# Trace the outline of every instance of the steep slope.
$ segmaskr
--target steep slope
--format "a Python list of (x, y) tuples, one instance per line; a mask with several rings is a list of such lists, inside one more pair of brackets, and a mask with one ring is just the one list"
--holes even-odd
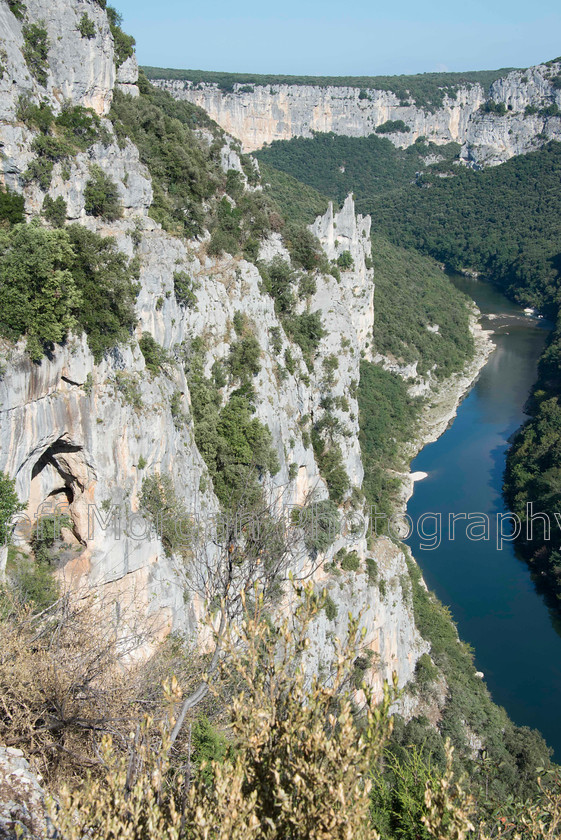
[(314, 132), (332, 132), (353, 137), (365, 137), (375, 132), (382, 132), (398, 147), (405, 148), (421, 137), (439, 144), (454, 142), (462, 145), (462, 160), (478, 165), (493, 165), (541, 146), (546, 139), (561, 139), (561, 90), (558, 86), (561, 64), (558, 60), (524, 70), (515, 70), (495, 80), (487, 91), (480, 83), (463, 84), (451, 89), (444, 88), (443, 100), (430, 106), (416, 104), (414, 96), (406, 90), (399, 93), (349, 84), (343, 87), (329, 85), (315, 86), (303, 84), (249, 84), (233, 83), (231, 91), (223, 90), (217, 82), (191, 81), (174, 78), (166, 78), (165, 70), (158, 76), (157, 68), (149, 68), (154, 83), (167, 90), (177, 99), (185, 99), (200, 106), (224, 129), (241, 141), (245, 151), (254, 151), (276, 140), (287, 140), (293, 137), (312, 137)]

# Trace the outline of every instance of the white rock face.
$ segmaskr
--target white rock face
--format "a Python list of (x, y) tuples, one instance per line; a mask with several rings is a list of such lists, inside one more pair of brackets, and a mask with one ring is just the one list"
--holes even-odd
[[(254, 151), (276, 140), (313, 136), (313, 132), (326, 132), (357, 137), (371, 135), (379, 125), (389, 120), (402, 120), (410, 131), (383, 135), (399, 147), (406, 147), (422, 136), (437, 144), (456, 142), (462, 145), (462, 159), (477, 165), (493, 165), (539, 147), (551, 139), (561, 139), (561, 116), (525, 115), (527, 105), (540, 110), (554, 104), (561, 105), (561, 92), (551, 81), (561, 71), (561, 64), (540, 65), (525, 71), (514, 71), (494, 82), (488, 96), (479, 83), (459, 88), (455, 97), (446, 95), (443, 106), (432, 113), (412, 104), (400, 104), (399, 98), (390, 91), (368, 90), (368, 98), (360, 98), (360, 89), (353, 87), (320, 87), (301, 85), (256, 85), (252, 92), (241, 92), (239, 84), (233, 93), (223, 93), (216, 84), (187, 82), (176, 80), (158, 80), (154, 82), (179, 99), (186, 99), (202, 107), (226, 131), (241, 141), (245, 152)], [(483, 114), (480, 109), (488, 99), (507, 108), (506, 115)]]
[(138, 77), (138, 63), (135, 55), (132, 55), (124, 61), (122, 65), (117, 70), (117, 85), (120, 90), (125, 93), (135, 97), (139, 96), (139, 90), (137, 85)]
[[(65, 100), (92, 108), (101, 116), (109, 111), (115, 79), (115, 69), (112, 38), (106, 14), (97, 3), (85, 2), (70, 3), (66, 0), (29, 0), (26, 4), (29, 21), (45, 27), (47, 31), (49, 50), (46, 88), (41, 85), (31, 75), (21, 52), (24, 42), (22, 29), (25, 22), (19, 22), (4, 2), (0, 6), (0, 48), (6, 52), (7, 60), (2, 63), (6, 68), (3, 78), (0, 82), (1, 119), (14, 119), (18, 96), (24, 91), (32, 92), (40, 98), (47, 95), (53, 109), (57, 113)], [(88, 15), (95, 28), (94, 38), (83, 38), (78, 27), (83, 14)]]
[(55, 837), (55, 830), (48, 816), (45, 792), (41, 786), (38, 777), (32, 771), (21, 750), (11, 747), (0, 746), (0, 836), (5, 840), (16, 840), (22, 836), (33, 840), (44, 840)]

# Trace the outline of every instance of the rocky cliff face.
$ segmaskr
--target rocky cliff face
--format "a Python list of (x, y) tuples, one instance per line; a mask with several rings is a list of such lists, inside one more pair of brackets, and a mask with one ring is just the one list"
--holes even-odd
[[(330, 132), (351, 136), (368, 136), (386, 121), (403, 121), (409, 130), (383, 135), (399, 147), (406, 147), (422, 136), (440, 145), (451, 141), (461, 144), (463, 160), (480, 165), (493, 165), (537, 148), (549, 139), (561, 140), (561, 118), (551, 106), (561, 106), (561, 90), (552, 82), (561, 70), (558, 62), (511, 73), (493, 83), (488, 93), (478, 84), (458, 88), (455, 97), (445, 95), (443, 106), (431, 112), (413, 104), (402, 104), (397, 96), (389, 91), (369, 90), (366, 99), (358, 87), (319, 87), (300, 85), (255, 85), (252, 92), (244, 92), (241, 85), (236, 85), (233, 93), (223, 93), (216, 84), (161, 80), (153, 82), (169, 91), (178, 99), (186, 99), (202, 107), (222, 128), (242, 142), (245, 151), (250, 152), (276, 140), (287, 140), (293, 137), (311, 137), (314, 132)], [(484, 113), (480, 108), (490, 101), (500, 110)], [(506, 113), (500, 114), (502, 104)]]
[[(208, 471), (195, 443), (188, 382), (179, 359), (181, 346), (197, 335), (205, 338), (207, 374), (215, 361), (226, 359), (235, 336), (233, 317), (241, 309), (249, 320), (261, 350), (260, 371), (254, 380), (257, 416), (270, 430), (281, 469), (268, 483), (269, 492), (281, 491), (285, 504), (300, 504), (310, 496), (327, 499), (327, 488), (304, 433), (306, 418), (321, 417), (325, 359), (335, 356), (339, 363), (330, 386), (332, 396), (347, 398), (335, 414), (346, 431), (341, 441), (343, 464), (354, 488), (360, 488), (363, 472), (358, 435), (356, 391), (361, 356), (370, 357), (374, 284), (365, 259), (370, 255), (369, 218), (357, 217), (351, 197), (336, 215), (332, 208), (312, 226), (330, 259), (350, 251), (353, 267), (342, 271), (340, 282), (330, 275), (317, 277), (317, 289), (307, 304), (310, 312), (321, 310), (325, 332), (312, 373), (301, 376), (306, 367), (300, 349), (288, 339), (255, 265), (239, 257), (208, 257), (205, 237), (189, 241), (166, 234), (148, 215), (152, 194), (151, 180), (131, 141), (117, 142), (110, 121), (102, 119), (110, 139), (72, 157), (68, 173), (55, 163), (49, 194), (67, 201), (67, 218), (113, 239), (125, 254), (140, 257), (140, 291), (137, 302), (138, 326), (129, 343), (117, 347), (97, 365), (83, 335), (74, 337), (38, 365), (31, 362), (22, 344), (0, 346), (3, 373), (0, 382), (0, 469), (16, 479), (19, 497), (27, 502), (29, 519), (58, 505), (67, 510), (73, 528), (64, 530), (65, 548), (60, 574), (70, 585), (91, 588), (110, 599), (113, 617), (123, 633), (148, 631), (148, 644), (174, 630), (195, 633), (203, 596), (187, 592), (185, 560), (166, 552), (157, 534), (91, 524), (91, 504), (104, 514), (117, 504), (137, 513), (143, 479), (157, 473), (169, 475), (179, 499), (190, 509), (211, 517), (220, 510)], [(24, 184), (22, 174), (34, 156), (31, 144), (36, 134), (17, 119), (18, 98), (26, 93), (35, 104), (45, 100), (56, 114), (64, 102), (93, 108), (102, 118), (108, 113), (115, 86), (136, 98), (136, 60), (130, 59), (116, 71), (107, 17), (96, 3), (79, 0), (30, 0), (27, 12), (48, 31), (49, 55), (46, 85), (38, 84), (27, 68), (22, 24), (3, 1), (0, 5), (2, 63), (0, 131), (3, 182), (24, 195), (28, 218), (39, 213), (46, 193), (37, 183)], [(418, 658), (427, 647), (415, 628), (412, 607), (404, 580), (406, 568), (403, 554), (390, 540), (379, 539), (370, 556), (365, 535), (339, 537), (324, 555), (315, 576), (316, 585), (328, 588), (337, 609), (335, 618), (324, 613), (314, 627), (316, 665), (326, 656), (328, 635), (344, 633), (348, 611), (362, 612), (367, 631), (364, 643), (375, 654), (371, 680), (378, 690), (395, 669), (403, 686), (411, 677)], [(84, 191), (91, 164), (96, 164), (116, 181), (124, 217), (110, 224), (85, 213)], [(168, 362), (160, 375), (149, 374), (137, 341), (147, 332), (168, 352)], [(174, 296), (174, 272), (185, 270), (198, 284), (195, 308), (180, 307)], [(332, 574), (324, 569), (340, 547), (358, 552), (362, 570)], [(261, 244), (261, 259), (289, 258), (278, 233)], [(224, 169), (241, 169), (239, 158), (227, 139), (221, 155)], [(76, 29), (84, 10), (95, 22), (95, 37), (83, 38)], [(365, 557), (374, 556), (384, 588), (371, 582), (364, 568)], [(279, 359), (289, 347), (297, 369), (279, 376)], [(271, 338), (274, 333), (281, 336), (281, 354)], [(26, 550), (25, 530), (19, 530), (21, 547)], [(176, 423), (178, 406), (184, 422)], [(348, 509), (349, 490), (341, 512)]]
[(40, 786), (38, 777), (33, 773), (21, 750), (13, 748), (0, 747), (0, 839), (5, 840), (16, 840), (23, 837), (33, 840), (42, 840), (55, 837), (56, 833), (47, 813), (45, 792)]

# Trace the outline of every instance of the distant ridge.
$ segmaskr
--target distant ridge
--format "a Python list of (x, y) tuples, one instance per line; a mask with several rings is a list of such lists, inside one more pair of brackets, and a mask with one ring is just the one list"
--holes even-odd
[(235, 73), (142, 66), (143, 70), (148, 79), (156, 79), (190, 81), (195, 84), (204, 83), (215, 83), (224, 92), (233, 92), (235, 85), (247, 86), (256, 85), (306, 85), (324, 87), (350, 87), (391, 91), (405, 103), (412, 98), (418, 107), (439, 107), (442, 103), (445, 93), (452, 93), (460, 87), (479, 83), (487, 91), (491, 84), (515, 68), (504, 68), (492, 71), (435, 72), (412, 75), (356, 76), (305, 76), (270, 74)]

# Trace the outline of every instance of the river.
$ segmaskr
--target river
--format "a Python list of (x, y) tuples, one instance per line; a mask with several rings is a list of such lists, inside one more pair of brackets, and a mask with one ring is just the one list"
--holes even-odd
[(422, 551), (417, 533), (407, 540), (430, 588), (450, 607), (462, 638), (474, 647), (476, 666), (483, 672), (495, 702), (503, 706), (516, 724), (539, 728), (561, 762), (561, 625), (536, 590), (527, 567), (509, 542), (499, 552), (493, 526), (490, 541), (468, 541), (465, 522), (457, 521), (453, 543), (447, 538), (449, 513), (485, 512), (495, 523), (497, 513), (507, 512), (501, 490), (509, 439), (525, 420), (524, 405), (536, 376), (537, 362), (548, 334), (544, 322), (529, 317), (488, 284), (455, 276), (452, 281), (476, 302), (482, 313), (482, 326), (494, 330), (493, 340), (498, 346), (481, 372), (479, 379), (460, 406), (454, 423), (436, 442), (425, 447), (411, 465), (411, 470), (427, 472), (428, 477), (417, 483), (407, 511), (415, 523), (424, 512), (441, 512), (444, 536), (438, 549)]

